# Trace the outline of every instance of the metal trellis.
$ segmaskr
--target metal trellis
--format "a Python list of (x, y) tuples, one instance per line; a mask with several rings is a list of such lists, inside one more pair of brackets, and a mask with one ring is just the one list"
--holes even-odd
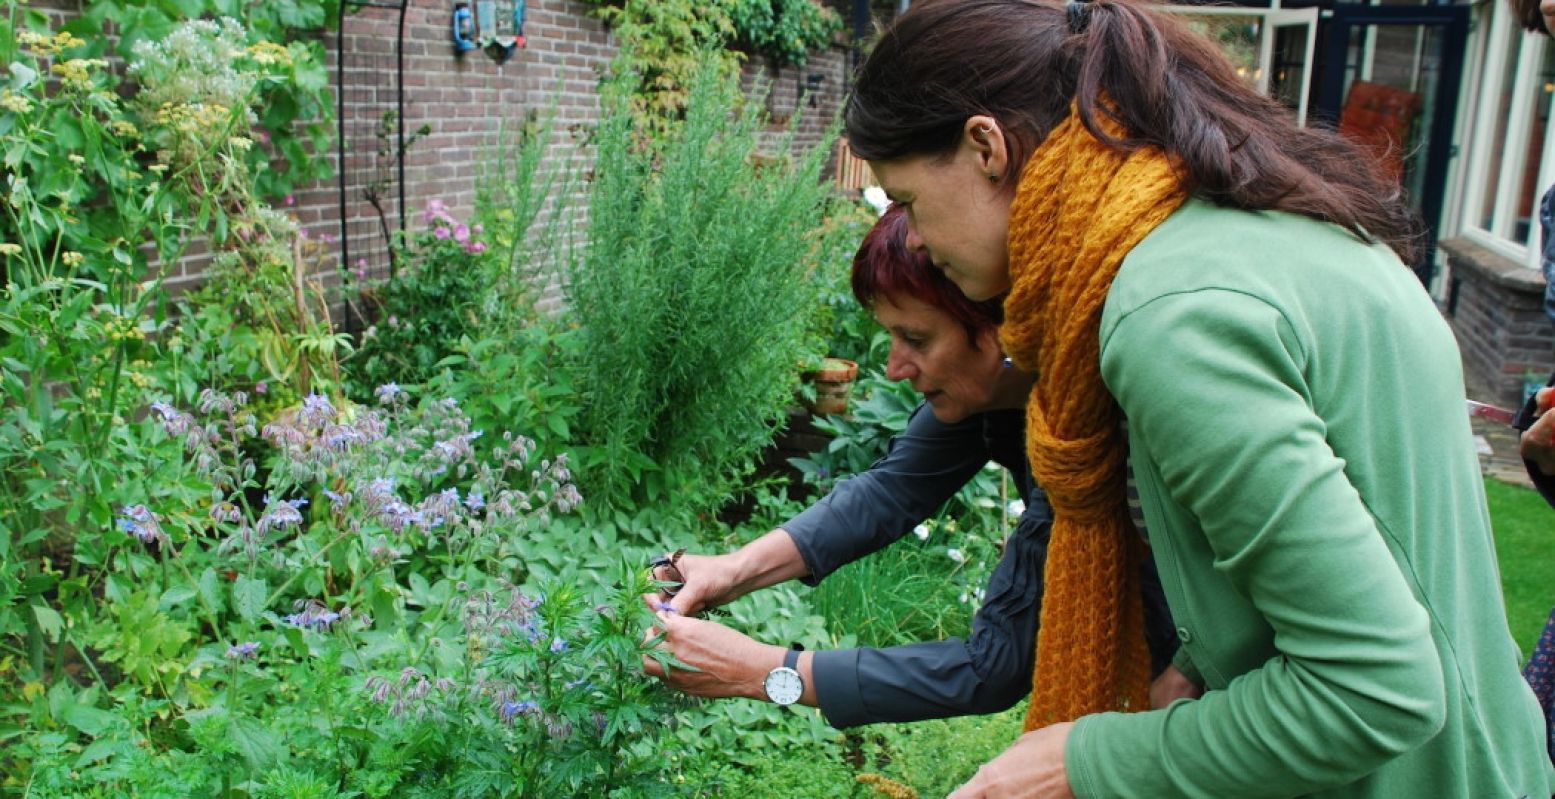
[[(395, 231), (403, 232), (406, 226), (404, 44), (408, 0), (342, 0), (337, 28), (336, 67), (338, 193), (341, 265), (357, 277), (392, 275), (395, 265), (391, 244)], [(379, 33), (391, 23), (394, 28), (391, 71), (386, 37)], [(346, 325), (354, 328), (362, 323), (348, 303)]]

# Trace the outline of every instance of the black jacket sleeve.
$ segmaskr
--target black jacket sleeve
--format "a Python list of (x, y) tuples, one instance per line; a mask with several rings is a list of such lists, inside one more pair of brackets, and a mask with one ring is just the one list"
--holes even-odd
[(869, 648), (821, 651), (815, 655), (812, 671), (820, 706), (831, 725), (841, 728), (879, 722), (896, 722), (995, 712), (1011, 707), (1030, 691), (1044, 566), (1052, 516), (1044, 495), (1036, 492), (1007, 542), (1004, 554), (990, 578), (983, 604), (974, 616), (971, 637), (877, 649)]
[(917, 524), (931, 515), (989, 461), (979, 415), (950, 426), (937, 420), (925, 404), (919, 404), (902, 433), (891, 440), (886, 456), (864, 473), (839, 482), (828, 495), (781, 526), (792, 537), (810, 573), (804, 582), (813, 586), (843, 565), (879, 550), (902, 537)]

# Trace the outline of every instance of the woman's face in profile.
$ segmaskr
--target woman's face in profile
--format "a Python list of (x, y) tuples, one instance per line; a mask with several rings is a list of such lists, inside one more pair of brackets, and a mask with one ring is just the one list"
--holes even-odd
[(908, 380), (929, 405), (936, 418), (945, 423), (958, 422), (973, 414), (993, 409), (1000, 375), (1004, 371), (1002, 355), (994, 328), (981, 329), (972, 340), (962, 323), (938, 307), (911, 296), (883, 296), (875, 302), (873, 309), (876, 320), (891, 334), (891, 347), (886, 370), (887, 377), (894, 380)]
[(1010, 198), (989, 176), (970, 147), (964, 146), (948, 157), (918, 156), (870, 163), (885, 193), (906, 210), (908, 231), (906, 245), (911, 251), (926, 252), (932, 262), (972, 300), (986, 300), (1007, 292), (1009, 284), (1006, 244)]

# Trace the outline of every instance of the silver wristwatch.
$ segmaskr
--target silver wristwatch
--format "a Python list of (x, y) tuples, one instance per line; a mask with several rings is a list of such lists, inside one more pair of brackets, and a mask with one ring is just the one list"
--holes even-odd
[(772, 702), (780, 706), (792, 705), (800, 699), (804, 690), (804, 681), (797, 669), (797, 661), (801, 647), (796, 645), (787, 651), (782, 665), (772, 669), (764, 679), (763, 684), (764, 691)]

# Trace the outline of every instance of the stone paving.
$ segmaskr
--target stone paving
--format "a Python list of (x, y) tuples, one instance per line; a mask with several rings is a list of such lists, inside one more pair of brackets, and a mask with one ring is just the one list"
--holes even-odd
[[(1519, 454), (1519, 441), (1517, 432), (1507, 425), (1494, 422), (1483, 418), (1476, 417), (1471, 419), (1471, 425), (1479, 447), (1481, 464), (1483, 473), (1509, 483), (1532, 488), (1532, 483), (1527, 474), (1526, 467)], [(1468, 398), (1492, 403), (1494, 394), (1471, 375), (1466, 376)]]

